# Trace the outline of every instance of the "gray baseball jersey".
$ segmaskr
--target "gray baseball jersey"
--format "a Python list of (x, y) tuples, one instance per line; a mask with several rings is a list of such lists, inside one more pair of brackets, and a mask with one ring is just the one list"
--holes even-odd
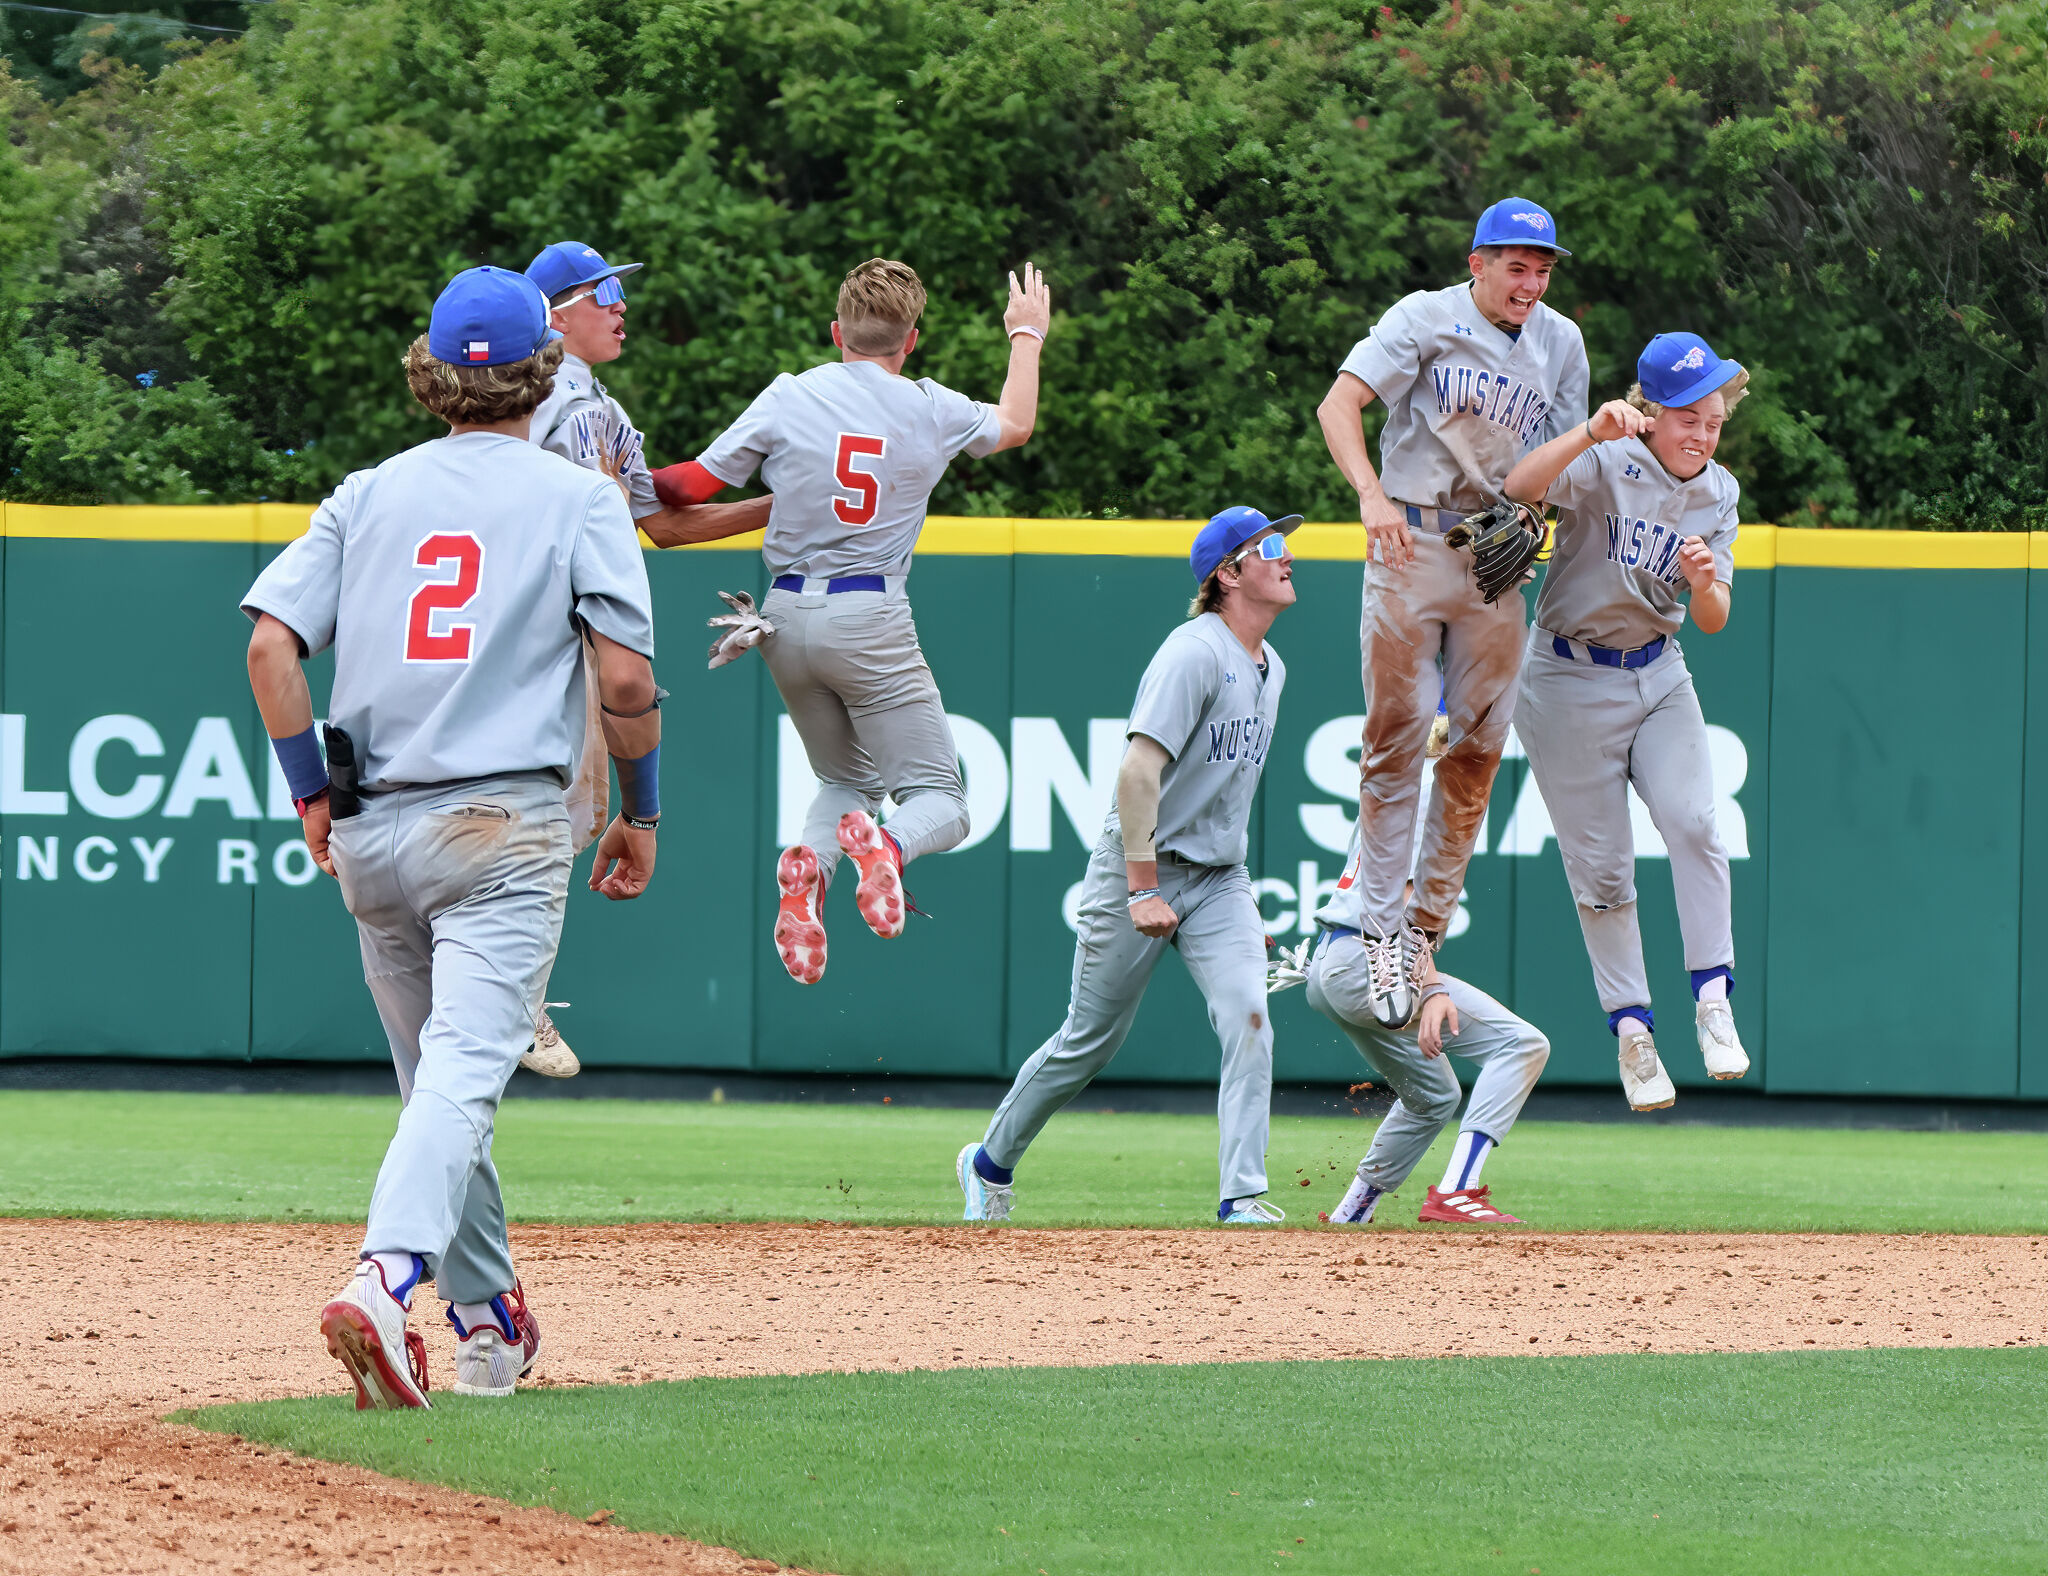
[[(549, 398), (534, 413), (529, 434), (530, 441), (587, 469), (597, 469), (603, 417), (625, 426), (632, 425), (620, 405), (607, 392), (588, 363), (573, 355), (565, 355), (557, 372)], [(634, 521), (659, 512), (665, 507), (658, 498), (644, 454), (636, 450), (624, 476), (631, 491), (630, 514)]]
[(1393, 306), (1347, 356), (1340, 369), (1361, 378), (1387, 408), (1381, 440), (1381, 482), (1389, 498), (1425, 507), (1470, 512), (1498, 502), (1500, 485), (1522, 453), (1586, 419), (1589, 367), (1577, 324), (1539, 301), (1518, 336), (1511, 336), (1478, 313), (1468, 283), (1412, 294)]
[(427, 785), (539, 770), (570, 783), (584, 737), (585, 697), (579, 621), (633, 651), (653, 656), (651, 601), (644, 562), (617, 485), (528, 443), (495, 433), (464, 433), (433, 440), (348, 477), (315, 511), (310, 528), (263, 571), (242, 602), (252, 618), (267, 611), (294, 630), (310, 655), (334, 644), (336, 661), (329, 719), (355, 740), (363, 787)]
[(1555, 635), (1612, 648), (1631, 649), (1678, 630), (1685, 616), (1680, 597), (1690, 593), (1679, 560), (1679, 547), (1688, 536), (1701, 536), (1713, 554), (1718, 580), (1732, 581), (1732, 552), (1737, 533), (1739, 484), (1713, 460), (1695, 477), (1682, 481), (1671, 475), (1641, 438), (1628, 438), (1595, 445), (1576, 458), (1551, 485), (1546, 499), (1558, 508), (1555, 542), (1535, 615), (1536, 624)]
[[(1127, 725), (1127, 736), (1145, 735), (1167, 749), (1170, 759), (1163, 772), (1155, 847), (1199, 865), (1241, 865), (1247, 856), (1251, 806), (1271, 742), (1286, 670), (1270, 643), (1261, 643), (1265, 673), (1217, 613), (1205, 613), (1175, 629), (1158, 649), (1142, 677)], [(1114, 802), (1107, 828), (1121, 837)]]
[(927, 379), (912, 381), (871, 362), (827, 363), (798, 375), (782, 374), (699, 456), (699, 463), (727, 485), (744, 485), (758, 468), (774, 499), (762, 551), (771, 574), (795, 573), (813, 577), (906, 574), (923, 525), (931, 492), (954, 457), (964, 451), (979, 458), (993, 452), (1002, 435), (997, 410)]

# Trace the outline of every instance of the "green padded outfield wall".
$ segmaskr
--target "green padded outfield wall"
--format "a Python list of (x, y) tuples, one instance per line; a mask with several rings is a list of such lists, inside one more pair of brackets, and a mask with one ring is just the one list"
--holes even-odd
[[(774, 850), (793, 836), (812, 784), (760, 660), (707, 673), (700, 657), (716, 589), (765, 589), (751, 545), (649, 554), (665, 683), (667, 839), (650, 895), (614, 906), (575, 886), (552, 990), (567, 1035), (592, 1065), (994, 1077), (1015, 1069), (1059, 1023), (1072, 959), (1066, 909), (1109, 800), (1128, 703), (1145, 660), (1186, 608), (1188, 525), (1164, 522), (933, 521), (913, 580), (920, 630), (953, 718), (975, 828), (967, 846), (913, 867), (919, 918), (896, 944), (871, 937), (844, 894), (830, 906), (831, 969), (817, 988), (788, 982), (768, 944)], [(2048, 916), (2048, 537), (1815, 532), (1744, 528), (1730, 629), (1686, 642), (1709, 724), (1721, 829), (1734, 855), (1739, 1023), (1765, 1091), (2048, 1098), (2048, 981), (2025, 961)], [(247, 690), (238, 594), (306, 520), (303, 507), (75, 510), (9, 505), (0, 528), (0, 1054), (380, 1060), (385, 1052), (336, 887), (311, 869)], [(1339, 873), (1352, 812), (1361, 710), (1358, 665), (1359, 532), (1332, 524), (1297, 533), (1299, 603), (1274, 629), (1290, 676), (1251, 841), (1251, 865), (1270, 932), (1296, 941)], [(1551, 1083), (1612, 1084), (1613, 1057), (1542, 799), (1512, 743), (1442, 964), (1501, 996), (1552, 1036)], [(1199, 995), (1169, 958), (1113, 1071), (1122, 1079), (1213, 1080), (1217, 1054)], [(1638, 883), (1653, 979), (1674, 1076), (1699, 1084), (1666, 859), (1638, 804)], [(1279, 1078), (1347, 1084), (1366, 1075), (1354, 1053), (1294, 992), (1275, 1000)], [(329, 682), (326, 659), (310, 666), (317, 709)]]

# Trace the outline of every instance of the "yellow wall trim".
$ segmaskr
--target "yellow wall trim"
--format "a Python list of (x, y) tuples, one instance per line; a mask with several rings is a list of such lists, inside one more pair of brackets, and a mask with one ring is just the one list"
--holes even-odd
[[(1735, 563), (1741, 569), (1792, 567), (1895, 569), (2048, 569), (2048, 533), (1833, 530), (1744, 525), (1736, 543)], [(79, 507), (0, 503), (0, 537), (86, 540), (282, 544), (304, 533), (312, 513), (312, 505), (267, 503), (214, 506), (125, 506)], [(1200, 522), (1159, 520), (1063, 520), (933, 517), (927, 523), (919, 551), (937, 555), (1047, 555), (1185, 558)], [(1293, 534), (1294, 552), (1303, 560), (1363, 562), (1365, 534), (1355, 522), (1305, 524)], [(687, 551), (758, 551), (762, 537), (755, 533)]]

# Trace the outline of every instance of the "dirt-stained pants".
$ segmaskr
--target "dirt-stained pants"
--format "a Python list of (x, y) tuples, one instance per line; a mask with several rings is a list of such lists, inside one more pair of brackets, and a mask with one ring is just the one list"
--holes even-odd
[(907, 863), (923, 854), (947, 851), (967, 838), (970, 821), (952, 734), (937, 687), (923, 654), (901, 579), (891, 577), (888, 590), (808, 594), (772, 589), (761, 608), (777, 633), (759, 646), (821, 786), (807, 814), (802, 841), (816, 853), (822, 876), (828, 883), (842, 854), (835, 834), (841, 816), (858, 809), (879, 817), (886, 794), (898, 804), (887, 824)]
[(404, 1107), (375, 1184), (362, 1251), (420, 1253), (444, 1300), (479, 1304), (512, 1287), (515, 1279), (499, 1185), (490, 1155), (496, 1107), (519, 1058), (532, 1041), (534, 1020), (559, 942), (572, 857), (570, 823), (561, 785), (545, 774), (522, 774), (451, 785), (405, 789), (365, 798), (361, 815), (334, 823), (331, 848), (345, 903), (357, 921), (364, 973), (391, 1046)]
[(1449, 725), (1447, 752), (1438, 760), (1415, 871), (1412, 917), (1422, 929), (1442, 931), (1454, 913), (1514, 711), (1524, 625), (1523, 597), (1519, 589), (1487, 605), (1473, 581), (1469, 554), (1449, 548), (1435, 532), (1416, 531), (1413, 562), (1395, 570), (1371, 559), (1365, 566), (1361, 629), (1365, 721), (1361, 759), (1360, 831), (1363, 929), (1389, 936), (1403, 919), (1403, 888), (1410, 875), (1424, 750), (1440, 696), (1445, 702)]

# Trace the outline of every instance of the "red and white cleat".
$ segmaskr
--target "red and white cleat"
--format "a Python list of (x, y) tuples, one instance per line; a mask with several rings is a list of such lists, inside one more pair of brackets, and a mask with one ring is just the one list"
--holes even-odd
[(455, 1394), (502, 1397), (514, 1395), (517, 1381), (526, 1376), (536, 1362), (540, 1347), (539, 1324), (527, 1307), (521, 1283), (516, 1280), (513, 1289), (491, 1300), (496, 1322), (465, 1330), (452, 1305), (445, 1311), (459, 1338)]
[(373, 1260), (362, 1260), (347, 1288), (323, 1308), (320, 1325), (329, 1353), (345, 1365), (356, 1387), (356, 1410), (429, 1408), (425, 1340), (407, 1327), (407, 1308), (388, 1291), (381, 1267)]
[(905, 925), (907, 907), (899, 852), (866, 812), (854, 811), (843, 815), (836, 834), (842, 850), (860, 869), (856, 903), (862, 917), (876, 935), (889, 940), (901, 935)]
[(1445, 1194), (1432, 1185), (1418, 1213), (1418, 1221), (1487, 1224), (1523, 1224), (1520, 1220), (1493, 1207), (1488, 1200), (1488, 1187), (1482, 1186)]
[(822, 978), (827, 962), (827, 941), (821, 913), (823, 891), (816, 852), (804, 845), (792, 845), (779, 856), (776, 875), (781, 894), (773, 940), (784, 967), (792, 979), (801, 984), (815, 984)]

